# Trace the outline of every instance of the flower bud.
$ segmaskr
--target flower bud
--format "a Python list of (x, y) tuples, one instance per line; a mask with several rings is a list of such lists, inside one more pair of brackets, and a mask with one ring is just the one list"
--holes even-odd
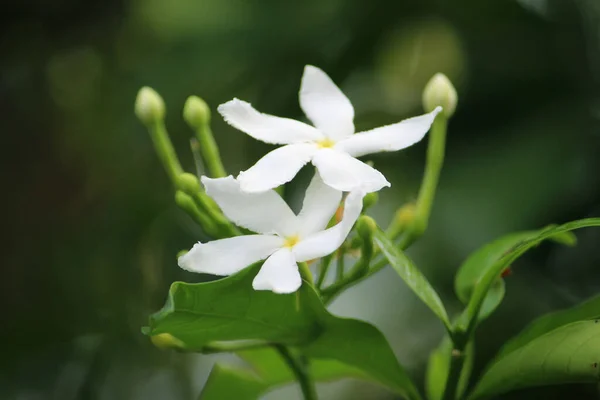
[(151, 125), (164, 119), (165, 113), (165, 105), (161, 96), (153, 89), (149, 87), (142, 87), (138, 93), (135, 104), (135, 114), (142, 123), (146, 125)]
[(356, 224), (356, 231), (363, 241), (372, 241), (372, 237), (377, 228), (377, 224), (371, 217), (363, 215), (358, 220)]
[(363, 199), (363, 212), (364, 212), (369, 208), (377, 203), (379, 199), (379, 196), (377, 192), (373, 192), (366, 194)]
[(412, 203), (408, 203), (403, 206), (397, 210), (395, 217), (400, 224), (404, 226), (408, 225), (408, 224), (412, 223), (415, 218), (417, 209), (416, 204)]
[(168, 333), (160, 333), (162, 334), (155, 335), (150, 337), (151, 341), (157, 348), (164, 349), (182, 349), (185, 347), (183, 342), (176, 338), (172, 335)]
[(446, 118), (450, 118), (454, 114), (458, 99), (456, 90), (448, 78), (443, 73), (437, 73), (427, 83), (423, 92), (423, 106), (426, 112), (432, 112), (436, 107), (441, 106), (443, 109), (442, 113)]
[(198, 128), (202, 126), (210, 123), (210, 119), (211, 115), (210, 110), (208, 106), (204, 100), (197, 96), (190, 96), (186, 101), (183, 111), (183, 116), (185, 121), (193, 128)]
[(183, 173), (178, 176), (178, 187), (184, 192), (190, 195), (201, 192), (200, 184), (198, 178), (194, 175), (190, 173)]
[(416, 204), (412, 203), (408, 203), (399, 208), (396, 212), (390, 224), (386, 230), (386, 235), (392, 240), (396, 238), (407, 229), (408, 226), (415, 220), (417, 211)]

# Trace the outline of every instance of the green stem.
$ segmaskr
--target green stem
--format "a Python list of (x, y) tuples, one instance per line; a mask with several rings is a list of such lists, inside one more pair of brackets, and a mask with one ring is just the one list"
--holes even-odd
[(314, 282), (312, 274), (308, 265), (306, 262), (300, 262), (299, 264), (298, 262), (300, 276), (301, 276), (303, 280), (307, 281), (311, 286), (314, 286)]
[(456, 400), (457, 392), (458, 387), (464, 363), (465, 359), (464, 350), (453, 349), (450, 361), (450, 367), (442, 400)]
[(438, 183), (441, 169), (443, 165), (444, 158), (447, 127), (447, 118), (443, 115), (439, 114), (434, 121), (431, 129), (427, 153), (427, 161), (425, 175), (421, 185), (416, 206), (416, 219), (418, 222), (417, 233), (422, 234), (427, 227), (430, 214)]
[(337, 258), (336, 277), (336, 281), (340, 281), (344, 279), (345, 269), (345, 244), (343, 244), (337, 252), (338, 252)]
[(211, 218), (205, 213), (200, 210), (190, 195), (178, 189), (175, 194), (175, 203), (183, 210), (196, 222), (200, 225), (206, 234), (213, 237), (217, 237), (219, 235), (219, 231)]
[(332, 261), (335, 254), (335, 252), (322, 258), (319, 267), (319, 276), (316, 283), (316, 288), (320, 290), (321, 290), (327, 275), (330, 266)]
[(173, 184), (177, 187), (178, 177), (183, 171), (175, 151), (171, 142), (163, 120), (159, 120), (153, 125), (148, 126), (148, 129), (158, 156)]
[(294, 374), (300, 385), (303, 396), (305, 400), (317, 400), (317, 396), (316, 389), (308, 371), (308, 362), (303, 356), (301, 360), (296, 359), (291, 353), (288, 348), (282, 345), (274, 345), (274, 346)]
[(219, 149), (215, 141), (210, 125), (206, 122), (197, 127), (196, 134), (203, 160), (210, 175), (216, 178), (228, 176), (227, 174), (221, 160)]

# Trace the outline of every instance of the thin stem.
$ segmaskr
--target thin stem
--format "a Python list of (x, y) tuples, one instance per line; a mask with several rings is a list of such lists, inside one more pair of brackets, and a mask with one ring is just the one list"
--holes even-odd
[(442, 400), (456, 400), (457, 392), (458, 387), (464, 363), (465, 359), (464, 350), (453, 349), (450, 361), (450, 367)]
[(214, 138), (210, 125), (206, 122), (197, 127), (196, 132), (196, 136), (199, 142), (203, 160), (208, 171), (212, 177), (218, 178), (227, 176), (227, 174), (221, 160), (219, 150)]
[(448, 119), (443, 115), (439, 114), (434, 121), (431, 130), (427, 153), (427, 161), (425, 175), (419, 193), (416, 208), (416, 215), (424, 232), (427, 226), (439, 179), (440, 172), (443, 165), (445, 149), (445, 143)]
[(177, 186), (177, 180), (179, 176), (183, 171), (178, 158), (172, 144), (163, 121), (161, 120), (148, 127), (149, 132), (155, 148), (156, 152), (174, 186)]
[(303, 396), (305, 400), (317, 400), (317, 395), (315, 386), (308, 372), (308, 361), (301, 356), (301, 360), (296, 359), (291, 353), (288, 348), (282, 345), (274, 345), (274, 347), (279, 353), (294, 374), (300, 385)]
[(301, 276), (303, 280), (307, 281), (311, 286), (314, 286), (314, 282), (312, 274), (308, 265), (306, 262), (300, 262), (299, 264), (298, 262), (300, 276)]
[(336, 281), (340, 281), (343, 280), (345, 272), (345, 256), (344, 245), (342, 245), (338, 251), (336, 273)]
[(330, 266), (332, 261), (335, 254), (335, 252), (322, 258), (319, 267), (319, 276), (316, 283), (316, 288), (320, 290), (321, 290), (327, 275)]

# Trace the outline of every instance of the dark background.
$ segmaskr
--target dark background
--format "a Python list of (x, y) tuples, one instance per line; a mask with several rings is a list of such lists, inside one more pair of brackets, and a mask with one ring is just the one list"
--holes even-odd
[[(367, 129), (421, 113), (420, 98), (424, 83), (436, 72), (445, 72), (456, 85), (461, 100), (449, 131), (446, 162), (428, 232), (411, 253), (453, 311), (461, 310), (452, 290), (453, 273), (469, 252), (501, 234), (600, 214), (600, 4), (597, 0), (323, 1), (172, 0), (14, 1), (5, 2), (0, 18), (0, 118), (2, 130), (3, 236), (0, 258), (0, 399), (18, 400), (57, 399), (192, 399), (199, 393), (213, 358), (158, 351), (139, 332), (149, 313), (161, 307), (171, 281), (200, 279), (177, 268), (174, 255), (201, 237), (191, 221), (175, 207), (171, 187), (153, 151), (149, 137), (132, 113), (136, 91), (145, 84), (154, 87), (167, 101), (167, 124), (185, 167), (194, 172), (188, 141), (191, 136), (180, 115), (187, 95), (200, 94), (213, 108), (235, 96), (252, 102), (262, 112), (303, 119), (296, 98), (303, 66), (312, 63), (324, 69), (354, 102), (357, 129)], [(599, 231), (581, 230), (578, 248), (543, 245), (520, 260), (507, 280), (507, 298), (498, 311), (478, 330), (476, 376), (504, 341), (517, 332), (534, 316), (578, 302), (598, 292), (600, 281)], [(421, 384), (427, 356), (443, 334), (440, 324), (391, 271), (385, 271), (339, 298), (331, 308), (335, 313), (367, 319), (382, 329), (411, 375)], [(399, 205), (414, 199), (422, 173), (426, 143), (405, 151), (372, 157), (394, 186), (381, 192), (380, 204), (371, 213), (383, 227)], [(213, 128), (228, 170), (234, 174), (250, 165), (270, 148), (229, 127), (215, 114)], [(363, 383), (347, 382), (320, 386), (325, 399), (391, 399), (386, 391)], [(501, 397), (507, 399), (597, 398), (593, 384), (527, 390)], [(271, 399), (295, 397), (293, 389), (272, 394)]]

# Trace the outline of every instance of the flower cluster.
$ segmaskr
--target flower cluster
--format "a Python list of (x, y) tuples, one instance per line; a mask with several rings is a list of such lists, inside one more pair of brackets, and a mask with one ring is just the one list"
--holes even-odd
[[(235, 224), (257, 234), (230, 237), (194, 245), (192, 249), (178, 259), (179, 266), (186, 270), (223, 276), (235, 273), (258, 261), (266, 260), (253, 282), (254, 290), (270, 290), (277, 293), (294, 293), (301, 285), (302, 281), (297, 263), (315, 259), (331, 254), (342, 245), (362, 211), (362, 200), (365, 195), (391, 185), (380, 172), (355, 158), (367, 154), (400, 150), (420, 141), (425, 135), (442, 108), (438, 106), (429, 113), (394, 124), (354, 134), (354, 109), (349, 100), (323, 71), (313, 66), (306, 66), (302, 79), (299, 97), (301, 107), (314, 126), (290, 119), (264, 114), (254, 109), (249, 103), (235, 99), (219, 106), (218, 110), (228, 123), (254, 138), (267, 143), (284, 145), (267, 154), (248, 170), (241, 172), (235, 179), (231, 176), (213, 179), (203, 176), (201, 180), (207, 195), (213, 199), (226, 217)], [(296, 215), (274, 189), (292, 180), (301, 168), (310, 161), (315, 167), (316, 172), (306, 192), (301, 212)], [(342, 200), (343, 192), (348, 192), (344, 201), (342, 218), (334, 226), (327, 228)]]

